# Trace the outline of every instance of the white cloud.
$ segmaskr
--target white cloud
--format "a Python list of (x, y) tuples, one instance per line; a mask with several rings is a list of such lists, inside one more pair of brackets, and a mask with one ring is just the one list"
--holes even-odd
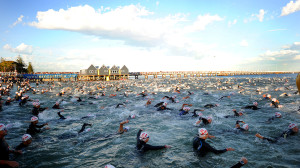
[(3, 48), (4, 49), (14, 53), (24, 54), (28, 54), (31, 55), (33, 51), (33, 47), (31, 45), (27, 45), (23, 43), (20, 44), (20, 45), (15, 48), (13, 48), (8, 44), (4, 45)]
[(228, 27), (232, 27), (231, 26), (236, 24), (237, 23), (237, 19), (232, 20), (234, 21), (229, 21), (228, 23)]
[(198, 31), (205, 30), (206, 26), (211, 23), (215, 21), (221, 21), (224, 19), (217, 15), (215, 15), (211, 16), (213, 15), (205, 14), (207, 15), (200, 15), (198, 16), (196, 21), (190, 26), (185, 27), (185, 31), (188, 32), (193, 32)]
[(245, 40), (243, 40), (240, 42), (240, 46), (245, 47), (249, 46), (248, 45), (248, 42)]
[(14, 22), (12, 26), (13, 27), (17, 25), (19, 23), (21, 23), (24, 16), (22, 15), (17, 19), (18, 20)]
[(253, 21), (258, 19), (261, 23), (263, 21), (264, 17), (267, 12), (262, 9), (260, 9), (258, 14), (250, 14), (252, 15), (248, 18), (244, 19), (244, 23), (252, 22)]
[(159, 1), (156, 1), (156, 6), (159, 6)]
[(298, 11), (300, 10), (300, 0), (296, 0), (294, 3), (294, 1), (290, 1), (287, 5), (282, 8), (281, 16), (285, 16)]
[[(187, 15), (178, 13), (180, 14), (171, 15), (161, 18), (149, 18), (154, 13), (149, 11), (146, 8), (139, 5), (130, 5), (104, 11), (103, 8), (99, 9), (95, 9), (88, 5), (84, 6), (80, 6), (68, 8), (67, 10), (62, 9), (55, 11), (51, 9), (44, 12), (38, 12), (36, 17), (38, 21), (29, 24), (41, 29), (56, 29), (61, 30), (74, 31), (86, 34), (99, 36), (102, 38), (123, 40), (127, 44), (143, 46), (155, 46), (165, 44), (168, 39), (169, 38), (179, 34), (204, 30), (208, 24), (210, 24), (214, 22), (223, 20), (219, 15), (199, 15), (196, 21), (192, 22), (186, 19)], [(189, 23), (192, 25), (184, 26), (179, 23)]]
[(263, 9), (260, 9), (259, 14), (256, 15), (260, 22), (262, 22), (264, 18), (265, 12)]

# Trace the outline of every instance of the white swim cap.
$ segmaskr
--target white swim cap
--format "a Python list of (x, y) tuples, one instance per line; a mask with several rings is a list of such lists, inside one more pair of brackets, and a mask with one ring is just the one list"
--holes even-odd
[(25, 142), (32, 138), (31, 135), (27, 134), (24, 134), (22, 137), (22, 141)]
[(164, 106), (168, 106), (166, 105), (169, 103), (165, 102), (163, 104)]
[(31, 122), (38, 121), (38, 117), (34, 116), (31, 118)]
[(10, 96), (9, 98), (8, 96), (7, 100), (11, 100)]
[(0, 126), (0, 131), (2, 131), (6, 129), (6, 126), (5, 125), (1, 123)]
[(253, 102), (254, 107), (255, 106), (258, 106), (258, 103), (257, 102)]
[(176, 97), (176, 95), (172, 96), (173, 99), (177, 98)]
[(281, 113), (280, 112), (276, 112), (275, 115), (276, 118), (281, 118)]
[(106, 168), (116, 168), (112, 165), (109, 164), (104, 167)]
[(131, 117), (133, 119), (136, 117), (135, 114), (132, 114)]
[(199, 136), (202, 137), (206, 135), (208, 135), (208, 131), (204, 128), (199, 128), (198, 131)]
[(291, 123), (288, 127), (290, 129), (292, 129), (297, 126), (295, 123)]
[(273, 98), (272, 101), (276, 102), (278, 100), (275, 98)]
[(142, 141), (146, 141), (149, 137), (149, 136), (146, 132), (142, 132), (140, 135), (139, 139)]
[(191, 109), (188, 107), (183, 107), (184, 112), (185, 111), (189, 111)]
[(248, 124), (244, 124), (242, 127), (243, 129), (248, 130), (249, 128)]

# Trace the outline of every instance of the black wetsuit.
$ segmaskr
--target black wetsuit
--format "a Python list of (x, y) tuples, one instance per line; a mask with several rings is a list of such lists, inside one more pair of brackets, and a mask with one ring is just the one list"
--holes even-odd
[(205, 125), (209, 124), (209, 122), (206, 118), (200, 117), (199, 116), (199, 120), (203, 120), (202, 121)]
[(6, 101), (5, 104), (6, 106), (11, 104), (11, 102), (10, 101)]
[(32, 113), (34, 116), (38, 116), (39, 113), (47, 109), (45, 108), (40, 108), (34, 107), (32, 111)]
[(277, 102), (272, 101), (272, 103), (271, 101), (272, 105), (276, 106), (274, 107), (277, 108), (278, 108), (279, 103)]
[(201, 111), (201, 109), (194, 109), (192, 117), (198, 117), (198, 114), (197, 116), (196, 111)]
[(240, 116), (238, 112), (236, 110), (232, 111), (234, 112), (234, 115), (232, 116), (230, 115), (224, 116), (225, 118), (234, 117), (239, 117)]
[(60, 109), (59, 105), (55, 104), (52, 108), (55, 109)]
[(254, 105), (249, 105), (242, 108), (246, 109), (250, 109), (255, 110), (261, 109)]
[(172, 103), (176, 103), (175, 100), (175, 98), (167, 96), (164, 96), (164, 98), (168, 98), (167, 99), (172, 101)]
[(182, 116), (180, 115), (185, 115), (189, 113), (189, 112), (182, 109), (178, 110), (180, 111), (179, 115)]
[(212, 108), (217, 106), (212, 104), (211, 104), (207, 104), (203, 107), (208, 108)]
[(59, 112), (57, 113), (60, 118), (58, 119), (64, 119), (62, 120), (66, 119), (63, 115), (59, 114), (61, 113)]
[(137, 134), (137, 144), (136, 146), (139, 151), (144, 152), (148, 151), (149, 150), (158, 150), (163, 149), (166, 147), (164, 146), (153, 146), (145, 143), (145, 142), (140, 140), (139, 138), (142, 131), (143, 130), (139, 130)]
[(23, 99), (19, 102), (20, 107), (21, 106), (22, 106), (26, 104), (27, 103), (27, 99), (25, 98)]
[(121, 106), (125, 107), (126, 105), (124, 103), (119, 103), (116, 107), (116, 108), (120, 108), (118, 107)]
[(85, 123), (84, 123), (80, 131), (78, 131), (78, 134), (83, 132), (84, 131), (86, 126), (91, 126), (91, 124)]
[(205, 140), (198, 137), (195, 137), (193, 141), (193, 147), (196, 151), (199, 156), (204, 157), (208, 152), (212, 152), (216, 154), (218, 154), (223, 153), (227, 151), (227, 149), (219, 150), (216, 149), (211, 146), (207, 143), (206, 144)]
[(16, 148), (15, 146), (15, 150), (21, 150), (25, 148), (26, 147), (28, 147), (22, 143), (20, 143)]
[(34, 125), (32, 122), (26, 132), (27, 134), (34, 135), (37, 133), (40, 133), (41, 131), (40, 127), (41, 128), (45, 126), (43, 125)]
[(163, 105), (164, 102), (161, 102), (157, 104), (153, 107), (158, 107)]
[(167, 110), (171, 110), (171, 109), (166, 107), (166, 106), (163, 105), (159, 107), (158, 106), (157, 111)]
[(243, 166), (243, 163), (242, 165), (239, 161), (238, 163), (231, 167), (232, 168), (239, 168)]
[(9, 146), (6, 142), (5, 139), (0, 139), (0, 160), (9, 160)]
[(263, 137), (264, 140), (268, 140), (270, 142), (275, 143), (281, 138), (285, 138), (291, 135), (295, 135), (296, 133), (291, 130), (293, 129), (288, 129), (288, 130), (283, 132), (279, 137), (272, 139), (271, 138), (267, 138)]

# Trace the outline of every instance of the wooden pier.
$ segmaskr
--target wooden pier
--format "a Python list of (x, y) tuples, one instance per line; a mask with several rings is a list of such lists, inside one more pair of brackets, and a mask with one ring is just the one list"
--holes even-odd
[(131, 71), (130, 76), (135, 76), (135, 80), (139, 78), (139, 76), (144, 76), (146, 80), (147, 78), (148, 80), (149, 76), (153, 76), (153, 78), (158, 78), (158, 76), (161, 76), (161, 78), (166, 78), (167, 76), (170, 78), (178, 78), (197, 77), (203, 77), (222, 76), (230, 76), (249, 75), (258, 75), (277, 74), (291, 74), (295, 73), (296, 74), (300, 72), (277, 71), (260, 72), (252, 71), (161, 71), (159, 72), (132, 72)]

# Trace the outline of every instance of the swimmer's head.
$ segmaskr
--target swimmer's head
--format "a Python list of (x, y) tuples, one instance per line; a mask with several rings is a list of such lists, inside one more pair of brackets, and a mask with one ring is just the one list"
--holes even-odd
[(281, 118), (282, 116), (280, 112), (276, 112), (275, 115), (276, 118)]
[(32, 117), (31, 118), (31, 122), (34, 123), (38, 123), (38, 117), (34, 116)]
[(177, 98), (176, 97), (176, 95), (172, 96), (173, 99)]
[(268, 93), (266, 97), (270, 99), (271, 99), (271, 95), (269, 94)]
[(199, 128), (198, 131), (199, 137), (203, 139), (207, 139), (208, 135), (208, 131), (204, 128)]
[(54, 104), (59, 105), (59, 101), (58, 101)]
[(130, 128), (131, 127), (128, 126), (124, 127), (124, 132), (128, 132)]
[(208, 122), (211, 123), (212, 121), (212, 117), (207, 117)]
[(275, 98), (273, 98), (272, 101), (275, 102), (278, 100)]
[(242, 116), (244, 114), (242, 113), (244, 112), (240, 111), (238, 112), (239, 116)]
[(254, 107), (255, 106), (258, 106), (258, 103), (257, 102), (253, 102)]
[(200, 112), (198, 115), (200, 117), (204, 115)]
[(298, 126), (296, 125), (298, 124), (292, 123), (287, 127), (290, 129), (294, 132), (297, 133), (299, 130)]
[(190, 108), (188, 107), (183, 107), (183, 110), (186, 111), (186, 112), (190, 110)]
[(113, 165), (109, 164), (104, 167), (106, 168), (115, 168)]
[(139, 139), (142, 141), (147, 142), (148, 142), (149, 138), (149, 136), (146, 132), (142, 132), (140, 135)]
[(4, 124), (0, 123), (0, 136), (1, 138), (5, 136), (6, 134), (7, 136), (7, 132), (6, 127)]
[(168, 106), (166, 105), (169, 103), (165, 102), (163, 104), (164, 106)]
[(22, 140), (23, 144), (28, 145), (32, 142), (32, 138), (30, 134), (25, 134), (22, 136)]
[(133, 119), (136, 117), (135, 114), (133, 114), (129, 117)]
[(248, 124), (245, 124), (241, 127), (245, 130), (248, 131), (249, 128)]
[(11, 100), (10, 96), (9, 98), (8, 96), (7, 100)]

